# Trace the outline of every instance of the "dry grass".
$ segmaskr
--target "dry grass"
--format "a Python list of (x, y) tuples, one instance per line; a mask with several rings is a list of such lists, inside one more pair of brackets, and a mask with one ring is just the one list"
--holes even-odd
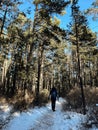
[[(0, 103), (4, 104), (7, 103), (13, 105), (14, 110), (16, 111), (17, 110), (21, 111), (26, 110), (30, 107), (32, 107), (37, 106), (35, 105), (41, 106), (45, 105), (48, 101), (49, 91), (46, 89), (45, 89), (40, 92), (38, 97), (36, 99), (35, 93), (27, 91), (27, 89), (25, 92), (21, 91), (17, 91), (19, 92), (11, 98), (3, 97), (0, 98)], [(37, 100), (38, 98), (38, 102)]]
[(34, 102), (34, 106), (37, 106), (35, 105), (40, 106), (41, 106), (45, 105), (48, 101), (49, 91), (47, 89), (43, 89), (39, 94), (37, 97), (35, 97), (33, 104)]
[(0, 96), (0, 103), (2, 104), (6, 104), (7, 102), (6, 98), (2, 96)]
[(93, 88), (88, 87), (84, 89), (85, 97), (86, 103), (88, 106), (91, 105), (98, 103), (98, 88), (93, 87)]
[(34, 94), (32, 92), (26, 91), (25, 92), (19, 91), (17, 94), (10, 98), (6, 97), (0, 97), (0, 103), (2, 104), (6, 104), (7, 103), (13, 105), (13, 109), (15, 110), (19, 110), (20, 111), (28, 109), (28, 107), (32, 107), (31, 106), (33, 107)]
[[(68, 108), (78, 109), (82, 108), (82, 102), (81, 89), (77, 87), (74, 88), (68, 93), (66, 97), (68, 102), (69, 103), (64, 105), (65, 109)], [(94, 88), (87, 87), (85, 88), (84, 89), (84, 93), (85, 97), (86, 107), (89, 107), (95, 105), (97, 102), (98, 104), (98, 88), (92, 87)]]

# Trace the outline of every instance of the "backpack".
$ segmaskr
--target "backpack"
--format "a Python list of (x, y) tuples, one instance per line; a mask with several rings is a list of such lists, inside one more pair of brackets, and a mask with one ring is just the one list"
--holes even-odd
[(52, 91), (51, 96), (52, 99), (56, 99), (57, 94), (56, 91)]

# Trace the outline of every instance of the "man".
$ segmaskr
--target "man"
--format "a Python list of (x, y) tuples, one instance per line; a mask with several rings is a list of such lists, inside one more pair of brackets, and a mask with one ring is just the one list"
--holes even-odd
[(57, 91), (55, 87), (53, 87), (50, 92), (51, 100), (51, 106), (53, 111), (55, 111), (55, 107), (57, 94)]

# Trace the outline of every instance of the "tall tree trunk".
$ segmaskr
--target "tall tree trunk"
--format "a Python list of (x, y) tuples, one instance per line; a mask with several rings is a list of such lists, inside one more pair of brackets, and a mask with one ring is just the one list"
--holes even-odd
[[(42, 42), (40, 46), (39, 44), (38, 55), (38, 70), (37, 74), (38, 72), (37, 81), (37, 90), (36, 94), (39, 95), (39, 93), (42, 88), (42, 86), (40, 86), (44, 83), (41, 84), (41, 78), (43, 77), (42, 73), (43, 75), (42, 69), (42, 67), (43, 63), (42, 65), (43, 61), (43, 53), (44, 49), (43, 46), (44, 46)], [(43, 83), (43, 80), (42, 81)]]
[(79, 53), (80, 49), (79, 40), (79, 36), (78, 32), (79, 32), (78, 28), (80, 24), (81, 21), (79, 21), (80, 17), (79, 16), (79, 12), (77, 4), (78, 0), (74, 0), (72, 3), (72, 14), (74, 22), (75, 28), (75, 35), (76, 39), (75, 42), (76, 40), (76, 45), (77, 59), (77, 63), (78, 77), (79, 85), (81, 89), (81, 93), (83, 108), (83, 114), (86, 114), (85, 103), (85, 99), (83, 87), (82, 79), (81, 75), (80, 60), (80, 51)]
[(83, 81), (82, 80), (80, 68), (80, 58), (79, 47), (78, 36), (79, 38), (78, 33), (78, 28), (76, 22), (76, 18), (75, 20), (75, 25), (76, 33), (76, 37), (77, 51), (77, 57), (78, 69), (78, 73), (79, 85), (81, 89), (81, 93), (83, 106), (83, 113), (86, 114), (85, 103), (85, 99), (83, 87), (83, 82), (82, 84)]
[[(30, 47), (27, 58), (27, 74), (29, 71), (29, 66), (32, 61), (32, 53), (34, 46), (34, 42), (32, 40), (32, 44), (31, 42)], [(37, 19), (36, 21), (38, 13), (38, 3), (35, 8), (35, 11), (33, 23), (33, 27), (32, 31), (33, 35), (32, 34), (33, 40), (35, 35), (36, 34), (35, 29), (37, 22), (36, 24)]]
[[(89, 79), (90, 87), (92, 87), (92, 77), (91, 64), (89, 60)], [(89, 57), (90, 59), (90, 55), (89, 53)]]
[(16, 82), (17, 70), (17, 65), (15, 65), (15, 68), (13, 78), (13, 83), (11, 91), (11, 95), (12, 97), (15, 93), (16, 87)]
[(40, 82), (39, 89), (42, 90), (43, 88), (43, 72), (44, 62), (43, 49), (41, 53), (42, 53), (41, 56), (42, 54), (41, 59), (41, 65), (40, 78)]
[(5, 22), (7, 13), (7, 9), (8, 7), (6, 5), (6, 9), (3, 17), (2, 24), (0, 32), (0, 36), (1, 38), (1, 34), (2, 34)]
[(10, 77), (8, 73), (7, 80), (7, 87), (6, 94), (9, 95), (10, 89)]
[(4, 94), (6, 90), (6, 76), (8, 69), (8, 61), (9, 60), (5, 59), (4, 62), (2, 69), (2, 78), (3, 90)]

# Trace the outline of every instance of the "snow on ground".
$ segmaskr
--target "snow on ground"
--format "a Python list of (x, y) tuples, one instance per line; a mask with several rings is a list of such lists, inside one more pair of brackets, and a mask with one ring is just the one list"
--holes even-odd
[[(50, 103), (45, 107), (30, 109), (26, 112), (14, 112), (12, 115), (10, 120), (8, 124), (7, 123), (5, 128), (4, 126), (2, 130), (86, 130), (82, 128), (82, 123), (85, 122), (86, 116), (85, 114), (85, 116), (81, 114), (74, 112), (67, 112), (69, 111), (63, 112), (62, 109), (62, 104), (64, 101), (61, 97), (56, 103), (56, 110), (54, 113), (51, 109), (51, 105)], [(6, 119), (7, 116), (10, 111), (10, 110), (7, 106), (7, 110), (6, 108), (5, 111), (3, 115), (0, 113), (0, 115), (1, 115)], [(87, 129), (90, 130), (98, 130), (98, 129), (93, 128), (91, 129)]]
[(10, 106), (7, 104), (3, 104), (1, 105), (0, 103), (0, 124), (4, 123), (10, 115), (11, 109), (12, 111), (12, 106)]

